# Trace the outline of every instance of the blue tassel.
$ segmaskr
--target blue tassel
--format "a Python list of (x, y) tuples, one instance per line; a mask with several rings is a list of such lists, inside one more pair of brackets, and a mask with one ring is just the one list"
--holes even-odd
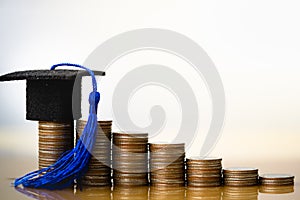
[(54, 65), (50, 68), (53, 70), (57, 67), (62, 66), (68, 66), (77, 67), (88, 71), (92, 78), (93, 90), (89, 96), (89, 104), (90, 104), (88, 120), (81, 136), (76, 145), (74, 149), (65, 152), (57, 161), (57, 162), (50, 166), (27, 174), (26, 175), (15, 180), (14, 185), (16, 187), (23, 184), (23, 187), (39, 188), (55, 190), (56, 189), (61, 189), (72, 186), (74, 184), (74, 180), (80, 181), (81, 178), (87, 170), (88, 166), (91, 156), (92, 156), (90, 152), (92, 151), (97, 131), (97, 110), (98, 104), (100, 100), (100, 94), (97, 90), (97, 85), (95, 77), (93, 71), (83, 66), (75, 64), (65, 63)]

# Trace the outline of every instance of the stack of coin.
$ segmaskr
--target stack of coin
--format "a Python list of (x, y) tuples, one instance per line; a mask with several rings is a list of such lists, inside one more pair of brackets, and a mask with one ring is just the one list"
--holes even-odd
[[(82, 178), (82, 184), (89, 186), (106, 186), (111, 185), (111, 131), (112, 121), (98, 121), (97, 133), (95, 141), (91, 159), (89, 163), (88, 170)], [(78, 120), (76, 125), (77, 139), (79, 139), (86, 124), (86, 121)]]
[(72, 149), (74, 146), (74, 127), (73, 122), (67, 123), (56, 122), (52, 122), (40, 121), (39, 124), (39, 159), (38, 164), (39, 162), (39, 169), (44, 168), (55, 163), (60, 156), (66, 151)]
[(225, 186), (223, 189), (223, 193), (222, 200), (257, 200), (258, 198), (258, 186), (237, 187), (234, 186)]
[(233, 168), (229, 168), (223, 169), (223, 177), (224, 185), (231, 186), (254, 186), (258, 184), (258, 169), (256, 168), (235, 167), (234, 167)]
[(131, 132), (129, 133), (113, 133), (113, 182), (114, 186), (135, 186), (148, 185), (148, 133), (135, 133)]
[(279, 186), (294, 185), (294, 176), (286, 174), (264, 174), (266, 175), (262, 175), (259, 177), (260, 183), (261, 185), (268, 186)]
[(185, 164), (184, 160), (185, 158), (185, 154), (184, 143), (173, 144), (161, 143), (150, 143), (150, 182), (152, 186), (171, 186), (169, 187), (178, 186), (185, 186)]
[(187, 182), (188, 186), (197, 187), (213, 187), (220, 186), (222, 183), (222, 165), (221, 163), (222, 159), (220, 158), (198, 157), (192, 157), (187, 159), (186, 163), (187, 169)]

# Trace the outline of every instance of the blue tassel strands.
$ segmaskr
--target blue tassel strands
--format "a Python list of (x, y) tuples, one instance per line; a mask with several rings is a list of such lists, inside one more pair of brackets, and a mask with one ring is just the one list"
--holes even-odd
[(34, 171), (23, 176), (15, 180), (14, 185), (16, 187), (23, 184), (23, 187), (40, 188), (53, 190), (56, 189), (61, 189), (69, 187), (73, 185), (75, 179), (81, 188), (80, 180), (83, 175), (87, 171), (89, 162), (92, 155), (91, 154), (94, 144), (97, 132), (97, 110), (98, 104), (100, 100), (100, 94), (97, 90), (97, 85), (94, 73), (89, 69), (83, 66), (75, 64), (67, 63), (62, 63), (51, 66), (51, 70), (53, 70), (57, 67), (64, 66), (68, 66), (80, 68), (86, 70), (90, 75), (92, 79), (93, 90), (89, 96), (89, 116), (85, 127), (80, 138), (77, 143), (74, 149), (65, 152), (54, 164), (42, 169)]

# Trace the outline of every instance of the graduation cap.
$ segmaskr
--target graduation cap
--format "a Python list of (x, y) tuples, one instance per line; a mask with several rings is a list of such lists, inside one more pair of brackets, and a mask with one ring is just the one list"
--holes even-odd
[[(50, 70), (37, 70), (21, 71), (7, 74), (0, 77), (0, 81), (22, 80), (26, 79), (26, 119), (38, 121), (59, 122), (72, 122), (81, 117), (81, 81), (79, 81), (83, 76), (90, 75), (92, 79), (93, 89), (89, 97), (90, 110), (89, 117), (83, 132), (74, 149), (66, 152), (53, 164), (48, 167), (32, 172), (20, 178), (16, 179), (14, 183), (15, 187), (19, 185), (26, 187), (52, 189), (61, 189), (73, 185), (75, 179), (80, 179), (82, 175), (86, 172), (91, 155), (91, 151), (93, 147), (96, 133), (97, 121), (97, 107), (100, 100), (100, 93), (97, 92), (97, 85), (95, 75), (105, 76), (105, 73), (101, 71), (93, 71), (81, 65), (66, 63), (53, 65)], [(68, 66), (80, 68), (86, 70), (53, 70), (60, 66)]]
[[(29, 70), (27, 71), (19, 71), (0, 76), (0, 81), (26, 80), (26, 119), (31, 120), (38, 121), (67, 122), (79, 119), (81, 116), (81, 77), (89, 75), (87, 71), (79, 70)], [(98, 71), (94, 71), (94, 75), (104, 76), (106, 72)]]

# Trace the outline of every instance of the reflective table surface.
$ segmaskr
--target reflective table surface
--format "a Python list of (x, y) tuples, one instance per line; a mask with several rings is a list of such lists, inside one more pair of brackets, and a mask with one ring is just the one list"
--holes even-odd
[[(54, 191), (17, 187), (19, 188), (14, 188), (11, 184), (15, 178), (22, 175), (27, 172), (34, 170), (37, 165), (37, 161), (35, 158), (31, 157), (12, 155), (10, 156), (2, 154), (0, 157), (0, 199), (56, 199), (60, 200), (75, 199), (81, 200), (106, 199), (166, 199), (170, 200), (177, 199), (207, 199), (211, 200), (216, 199), (242, 199), (246, 200), (265, 199), (278, 199), (285, 200), (300, 199), (300, 185), (297, 181), (298, 169), (294, 167), (291, 170), (296, 177), (294, 186), (268, 187), (261, 186), (245, 187), (230, 187), (226, 186), (220, 187), (193, 188), (189, 187), (164, 188), (160, 187), (117, 187), (113, 188), (107, 187), (84, 187), (82, 191), (69, 189)], [(277, 165), (266, 164), (266, 168), (276, 168)], [(292, 164), (288, 165), (284, 165), (284, 168), (291, 167)], [(293, 166), (298, 166), (294, 162)]]

